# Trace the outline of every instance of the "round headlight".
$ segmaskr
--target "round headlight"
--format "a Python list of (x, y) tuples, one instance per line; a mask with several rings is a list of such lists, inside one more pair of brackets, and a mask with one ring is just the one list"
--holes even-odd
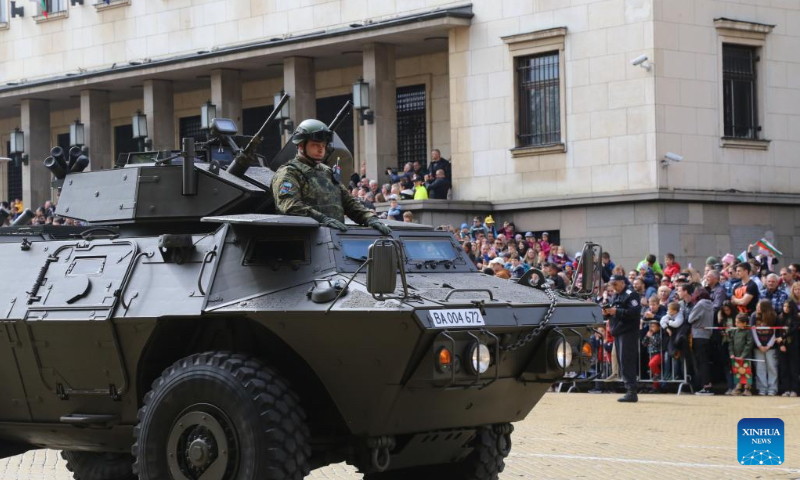
[(470, 351), (468, 356), (473, 372), (481, 374), (485, 373), (489, 368), (491, 360), (491, 355), (487, 346), (481, 343), (475, 343), (470, 347)]
[(559, 339), (556, 346), (555, 352), (557, 361), (559, 365), (562, 369), (568, 368), (572, 362), (572, 354), (573, 356), (572, 348), (569, 344), (562, 339)]

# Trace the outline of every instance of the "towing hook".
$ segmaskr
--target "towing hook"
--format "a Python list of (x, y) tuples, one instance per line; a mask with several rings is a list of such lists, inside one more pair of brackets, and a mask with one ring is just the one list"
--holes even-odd
[(367, 439), (367, 445), (370, 449), (371, 453), (371, 466), (378, 472), (383, 472), (388, 468), (391, 460), (390, 450), (394, 448), (395, 444), (394, 438), (389, 436), (381, 436)]
[(512, 446), (511, 434), (514, 430), (513, 424), (507, 423), (505, 424), (498, 424), (493, 426), (493, 430), (497, 435), (497, 447), (500, 454), (506, 456), (509, 454)]

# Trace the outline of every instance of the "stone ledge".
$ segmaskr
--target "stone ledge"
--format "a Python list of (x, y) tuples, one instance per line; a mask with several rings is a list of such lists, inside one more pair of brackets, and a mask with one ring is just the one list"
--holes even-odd
[(48, 12), (47, 16), (42, 15), (38, 15), (33, 17), (35, 23), (39, 24), (68, 18), (69, 14), (67, 9), (61, 11), (55, 12)]
[[(625, 203), (634, 203), (659, 201), (674, 202), (744, 204), (797, 206), (800, 202), (800, 194), (780, 193), (773, 194), (731, 191), (677, 190), (662, 190), (650, 189), (621, 193), (573, 195), (504, 201), (429, 200), (406, 200), (398, 202), (404, 211), (473, 211), (496, 212), (522, 210), (532, 210), (603, 205)], [(389, 203), (376, 204), (376, 211), (383, 212), (388, 210)]]
[(743, 32), (763, 34), (771, 33), (775, 26), (776, 25), (766, 24), (748, 21), (743, 21), (722, 17), (714, 19), (714, 24), (716, 28)]
[(721, 137), (720, 142), (720, 146), (726, 148), (734, 148), (760, 150), (767, 150), (771, 141), (763, 139), (746, 139), (730, 137)]
[(10, 26), (9, 22), (0, 22), (0, 31), (4, 30), (8, 30), (10, 27)]
[(95, 8), (98, 12), (100, 12), (120, 7), (127, 6), (131, 5), (131, 0), (111, 0), (108, 4), (101, 0), (93, 4)]
[(513, 158), (517, 158), (541, 155), (556, 153), (562, 153), (566, 152), (566, 146), (563, 142), (558, 144), (530, 147), (518, 147), (509, 149)]

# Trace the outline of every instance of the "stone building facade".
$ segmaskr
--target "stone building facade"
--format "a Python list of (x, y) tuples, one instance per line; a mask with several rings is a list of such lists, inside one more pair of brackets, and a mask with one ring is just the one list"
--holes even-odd
[[(115, 0), (81, 5), (58, 1), (45, 19), (36, 3), (23, 2), (25, 17), (11, 17), (7, 0), (1, 0), (6, 12), (0, 15), (0, 152), (5, 152), (8, 133), (17, 126), (25, 132), (29, 158), (40, 160), (77, 117), (86, 125), (93, 168), (110, 168), (116, 148), (115, 128), (126, 125), (137, 108), (145, 112), (155, 149), (177, 146), (184, 119), (198, 114), (200, 105), (210, 98), (220, 113), (241, 122), (244, 110), (272, 104), (272, 95), (281, 88), (293, 95), (290, 118), (296, 121), (316, 114), (320, 99), (347, 96), (358, 77), (369, 83), (375, 122), (362, 124), (354, 114), (352, 141), (357, 162), (366, 162), (369, 176), (385, 182), (385, 168), (404, 160), (397, 137), (406, 138), (398, 116), (398, 89), (414, 86), (424, 93), (424, 136), (415, 138), (428, 150), (438, 147), (453, 163), (453, 199), (405, 204), (425, 223), (461, 223), (474, 214), (494, 213), (497, 220), (511, 219), (523, 230), (558, 230), (563, 244), (574, 253), (587, 238), (603, 244), (623, 265), (631, 265), (648, 253), (673, 252), (685, 262), (699, 263), (707, 256), (740, 251), (747, 244), (765, 235), (792, 260), (800, 259), (800, 80), (800, 2), (793, 0), (477, 0), (470, 3), (441, 0), (193, 0)], [(47, 176), (34, 160), (21, 171), (27, 203), (49, 197)], [(9, 163), (3, 163), (0, 198), (8, 196)], [(644, 54), (648, 59), (635, 66), (630, 62)]]

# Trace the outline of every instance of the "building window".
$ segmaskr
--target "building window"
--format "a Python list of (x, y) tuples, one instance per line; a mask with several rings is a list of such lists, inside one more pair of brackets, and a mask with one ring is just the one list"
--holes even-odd
[(501, 37), (503, 42), (507, 44), (511, 58), (510, 62), (513, 66), (515, 129), (514, 145), (510, 150), (513, 158), (554, 153), (562, 153), (566, 151), (566, 129), (565, 43), (567, 32), (566, 26)]
[[(8, 191), (7, 200), (10, 202), (16, 199), (22, 199), (22, 166), (20, 161), (12, 161), (7, 163), (7, 179)], [(6, 142), (6, 152), (10, 152), (10, 142)]]
[(759, 59), (757, 48), (748, 46), (723, 44), (723, 88), (724, 110), (724, 136), (733, 138), (756, 139), (760, 128), (758, 124), (756, 74), (756, 63)]
[(128, 153), (140, 151), (139, 150), (138, 140), (133, 139), (133, 128), (131, 124), (127, 124), (114, 127), (114, 144), (115, 156), (117, 159), (117, 165), (124, 165), (124, 161), (119, 158), (123, 155), (126, 159)]
[(0, 0), (0, 24), (4, 24), (8, 22), (7, 0)]
[(559, 53), (557, 51), (516, 58), (518, 111), (518, 146), (522, 147), (543, 146), (556, 144), (561, 141), (560, 80)]
[(43, 0), (44, 9), (42, 9), (42, 3), (40, 0), (40, 14), (49, 13), (55, 13), (59, 12), (66, 11), (67, 5), (68, 0)]
[(408, 162), (419, 161), (424, 167), (426, 164), (427, 152), (426, 94), (425, 84), (396, 88), (397, 140), (398, 168), (402, 170), (403, 165)]
[(200, 114), (195, 116), (185, 117), (179, 119), (179, 138), (181, 139), (191, 137), (197, 142), (204, 142), (207, 138), (206, 132), (201, 128), (201, 118)]

